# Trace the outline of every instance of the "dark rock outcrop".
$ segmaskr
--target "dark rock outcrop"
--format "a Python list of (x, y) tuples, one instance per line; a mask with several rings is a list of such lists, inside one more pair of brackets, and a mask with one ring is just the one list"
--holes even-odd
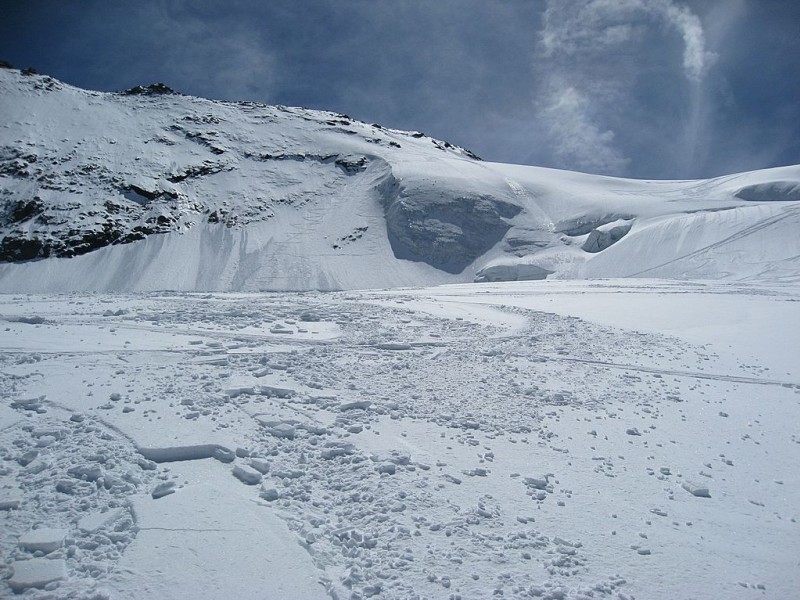
[(520, 207), (490, 196), (483, 195), (467, 196), (450, 196), (445, 192), (438, 197), (417, 193), (409, 197), (402, 192), (386, 208), (386, 216), (389, 239), (394, 253), (397, 258), (424, 262), (438, 269), (451, 273), (459, 273), (478, 257), (485, 253), (501, 240), (510, 227), (509, 220), (521, 211)]

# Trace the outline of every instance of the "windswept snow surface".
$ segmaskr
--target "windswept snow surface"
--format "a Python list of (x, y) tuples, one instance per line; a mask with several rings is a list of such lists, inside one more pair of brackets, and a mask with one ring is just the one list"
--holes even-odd
[(800, 337), (800, 289), (796, 284), (608, 280), (592, 282), (507, 282), (364, 292), (247, 294), (211, 293), (0, 295), (0, 587), (0, 597), (24, 591), (26, 598), (535, 598), (560, 599), (793, 598), (800, 587), (800, 375), (797, 342)]
[(424, 135), (360, 122), (345, 115), (307, 109), (214, 101), (174, 94), (159, 86), (114, 94), (79, 90), (48, 77), (0, 68), (0, 292), (256, 291), (342, 290), (480, 281), (625, 277), (797, 281), (800, 270), (800, 166), (790, 166), (699, 181), (635, 181), (540, 168), (481, 162), (471, 152)]

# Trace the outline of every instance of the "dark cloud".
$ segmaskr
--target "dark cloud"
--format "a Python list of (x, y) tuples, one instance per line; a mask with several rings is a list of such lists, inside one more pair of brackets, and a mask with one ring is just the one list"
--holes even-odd
[(496, 2), (453, 0), (391, 2), (378, 0), (300, 0), (293, 2), (258, 2), (254, 0), (114, 2), (87, 0), (80, 2), (6, 2), (0, 22), (0, 57), (20, 66), (29, 65), (78, 86), (106, 90), (122, 89), (136, 84), (163, 81), (182, 92), (222, 99), (243, 99), (329, 109), (396, 127), (421, 130), (471, 148), (489, 160), (535, 164), (642, 177), (695, 177), (800, 162), (800, 40), (800, 4), (775, 0), (500, 0)]

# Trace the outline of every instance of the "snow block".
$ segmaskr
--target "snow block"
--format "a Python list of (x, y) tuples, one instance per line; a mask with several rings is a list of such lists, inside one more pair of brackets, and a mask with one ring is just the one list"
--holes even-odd
[(392, 475), (396, 473), (396, 465), (393, 463), (385, 463), (380, 465), (375, 469), (381, 474), (387, 474)]
[(75, 478), (93, 482), (96, 481), (103, 476), (103, 471), (98, 465), (82, 465), (68, 469), (67, 473), (71, 476)]
[(66, 579), (67, 575), (65, 560), (59, 559), (34, 558), (29, 560), (15, 561), (12, 565), (13, 575), (7, 582), (15, 593), (21, 593), (30, 588), (43, 588), (50, 583)]
[(77, 524), (80, 531), (84, 533), (93, 533), (107, 525), (114, 522), (124, 513), (124, 509), (120, 508), (116, 508), (105, 512), (98, 512), (82, 517)]
[(63, 439), (66, 434), (65, 430), (60, 428), (37, 428), (31, 432), (31, 436), (35, 438), (50, 437), (57, 439)]
[(0, 511), (13, 510), (19, 508), (21, 500), (16, 498), (7, 498), (5, 499), (0, 499)]
[(231, 452), (228, 449), (216, 444), (201, 444), (188, 446), (168, 447), (138, 448), (139, 453), (146, 459), (158, 463), (173, 462), (204, 459), (215, 457), (218, 450), (226, 452)]
[(340, 411), (355, 410), (365, 410), (369, 409), (373, 402), (365, 400), (361, 401), (355, 401), (342, 404), (338, 407)]
[(218, 447), (214, 452), (213, 457), (217, 460), (224, 463), (231, 463), (235, 461), (236, 456), (234, 452), (228, 449), (222, 447)]
[(384, 350), (392, 350), (396, 351), (403, 350), (409, 350), (413, 348), (410, 344), (406, 343), (386, 342), (388, 343), (380, 343), (376, 345), (376, 348)]
[(260, 386), (260, 394), (270, 397), (287, 398), (293, 397), (296, 393), (296, 391), (292, 389), (272, 386)]
[(525, 477), (524, 481), (526, 485), (535, 489), (543, 490), (547, 488), (548, 482), (547, 476), (542, 476), (540, 477)]
[(175, 482), (171, 481), (161, 483), (156, 486), (151, 493), (152, 499), (158, 499), (171, 494), (175, 492)]
[(355, 453), (355, 445), (348, 443), (334, 442), (326, 443), (326, 447), (321, 451), (321, 457), (326, 460), (330, 460), (340, 456), (347, 456)]
[(290, 439), (294, 439), (296, 432), (295, 427), (287, 423), (282, 423), (272, 427), (267, 428), (268, 433), (274, 436), (279, 438)]
[(693, 496), (711, 498), (710, 493), (708, 487), (688, 481), (682, 483), (683, 490), (684, 489), (693, 495)]
[(235, 387), (226, 389), (224, 393), (231, 398), (235, 398), (242, 395), (254, 395), (256, 392), (254, 387), (251, 386), (247, 387)]
[(241, 465), (235, 465), (232, 472), (235, 477), (247, 485), (256, 485), (262, 482), (262, 474), (252, 467)]
[(46, 397), (44, 395), (36, 398), (24, 399), (20, 399), (15, 401), (10, 404), (11, 408), (15, 408), (24, 410), (35, 411), (39, 410), (41, 408)]
[(271, 502), (277, 500), (280, 496), (280, 495), (277, 489), (273, 487), (274, 488), (262, 488), (260, 493), (260, 497), (267, 501)]
[(270, 470), (271, 466), (267, 460), (259, 458), (251, 458), (249, 462), (250, 467), (251, 467), (263, 475), (263, 474), (267, 474)]
[(41, 551), (45, 553), (49, 553), (63, 546), (68, 531), (66, 529), (48, 528), (41, 528), (43, 529), (30, 530), (19, 539), (19, 546), (31, 552)]

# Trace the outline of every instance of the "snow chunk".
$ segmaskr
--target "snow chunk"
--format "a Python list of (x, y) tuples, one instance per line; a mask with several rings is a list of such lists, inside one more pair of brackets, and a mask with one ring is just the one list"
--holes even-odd
[(18, 509), (21, 502), (21, 500), (17, 498), (8, 498), (6, 499), (0, 499), (0, 511), (10, 510), (14, 509)]
[(682, 483), (683, 490), (684, 489), (693, 495), (698, 497), (702, 497), (711, 498), (710, 493), (708, 487), (688, 481)]
[(54, 551), (63, 546), (68, 531), (66, 529), (48, 528), (41, 528), (43, 529), (32, 530), (23, 535), (19, 540), (19, 546), (31, 552), (41, 551), (46, 554)]
[(356, 401), (345, 403), (340, 404), (338, 408), (341, 411), (354, 410), (358, 409), (365, 410), (369, 409), (372, 404), (371, 401), (364, 400), (360, 401)]
[(548, 479), (546, 475), (539, 477), (525, 477), (524, 481), (526, 485), (535, 489), (544, 490), (548, 487)]
[(37, 450), (32, 450), (27, 452), (26, 452), (21, 455), (17, 459), (18, 464), (23, 467), (27, 467), (31, 463), (37, 458), (39, 454)]
[(353, 444), (337, 442), (331, 442), (326, 444), (326, 448), (323, 449), (321, 453), (321, 457), (326, 460), (330, 460), (340, 456), (345, 456), (355, 454), (355, 447)]
[(267, 460), (260, 458), (251, 458), (249, 462), (250, 467), (262, 474), (266, 474), (270, 471), (271, 465)]
[(276, 488), (272, 487), (273, 488), (262, 488), (260, 493), (260, 497), (267, 501), (271, 502), (277, 500), (280, 495)]
[(15, 593), (21, 593), (30, 588), (43, 588), (52, 582), (64, 580), (67, 576), (65, 560), (61, 559), (50, 560), (45, 558), (35, 558), (30, 560), (16, 561), (12, 564), (13, 575), (7, 582)]
[(260, 394), (270, 397), (287, 398), (293, 397), (296, 393), (296, 391), (292, 389), (272, 386), (260, 386)]
[(103, 471), (98, 465), (83, 465), (69, 468), (67, 472), (72, 477), (92, 482), (96, 481), (103, 476)]
[(138, 448), (139, 453), (146, 459), (158, 463), (173, 462), (204, 459), (208, 458), (217, 457), (218, 451), (230, 452), (230, 450), (216, 444), (202, 444), (196, 445), (170, 447), (154, 447), (150, 448), (142, 447)]
[(279, 438), (290, 439), (294, 439), (296, 432), (296, 428), (288, 423), (281, 423), (274, 426), (267, 428), (267, 432), (274, 436)]
[(235, 387), (226, 389), (224, 393), (231, 398), (235, 398), (242, 395), (253, 395), (256, 393), (255, 388), (251, 386), (250, 387), (244, 386), (246, 387)]
[(170, 481), (166, 482), (162, 482), (155, 487), (151, 493), (152, 499), (158, 499), (171, 494), (175, 492), (175, 485), (176, 485), (174, 481)]
[(46, 396), (43, 395), (36, 398), (23, 399), (19, 399), (11, 403), (11, 408), (14, 408), (31, 411), (37, 411), (42, 410), (42, 406)]
[(236, 456), (234, 452), (228, 449), (224, 448), (220, 446), (215, 449), (212, 457), (221, 462), (226, 463), (231, 463), (235, 461)]
[(65, 430), (60, 428), (37, 428), (31, 432), (31, 436), (35, 438), (40, 439), (46, 437), (51, 437), (55, 439), (62, 439), (66, 434)]
[(232, 472), (235, 477), (247, 485), (256, 485), (262, 482), (262, 474), (254, 468), (243, 465), (235, 465)]
[(391, 350), (395, 351), (404, 350), (409, 350), (413, 347), (407, 343), (387, 342), (385, 343), (380, 343), (376, 345), (376, 348), (384, 350)]
[(370, 458), (373, 462), (380, 463), (392, 463), (399, 466), (405, 466), (411, 464), (411, 456), (396, 450), (393, 450), (388, 453), (380, 453), (371, 455)]
[(77, 524), (79, 530), (84, 533), (94, 533), (109, 524), (117, 520), (124, 512), (124, 508), (117, 508), (104, 512), (98, 512), (82, 517)]

